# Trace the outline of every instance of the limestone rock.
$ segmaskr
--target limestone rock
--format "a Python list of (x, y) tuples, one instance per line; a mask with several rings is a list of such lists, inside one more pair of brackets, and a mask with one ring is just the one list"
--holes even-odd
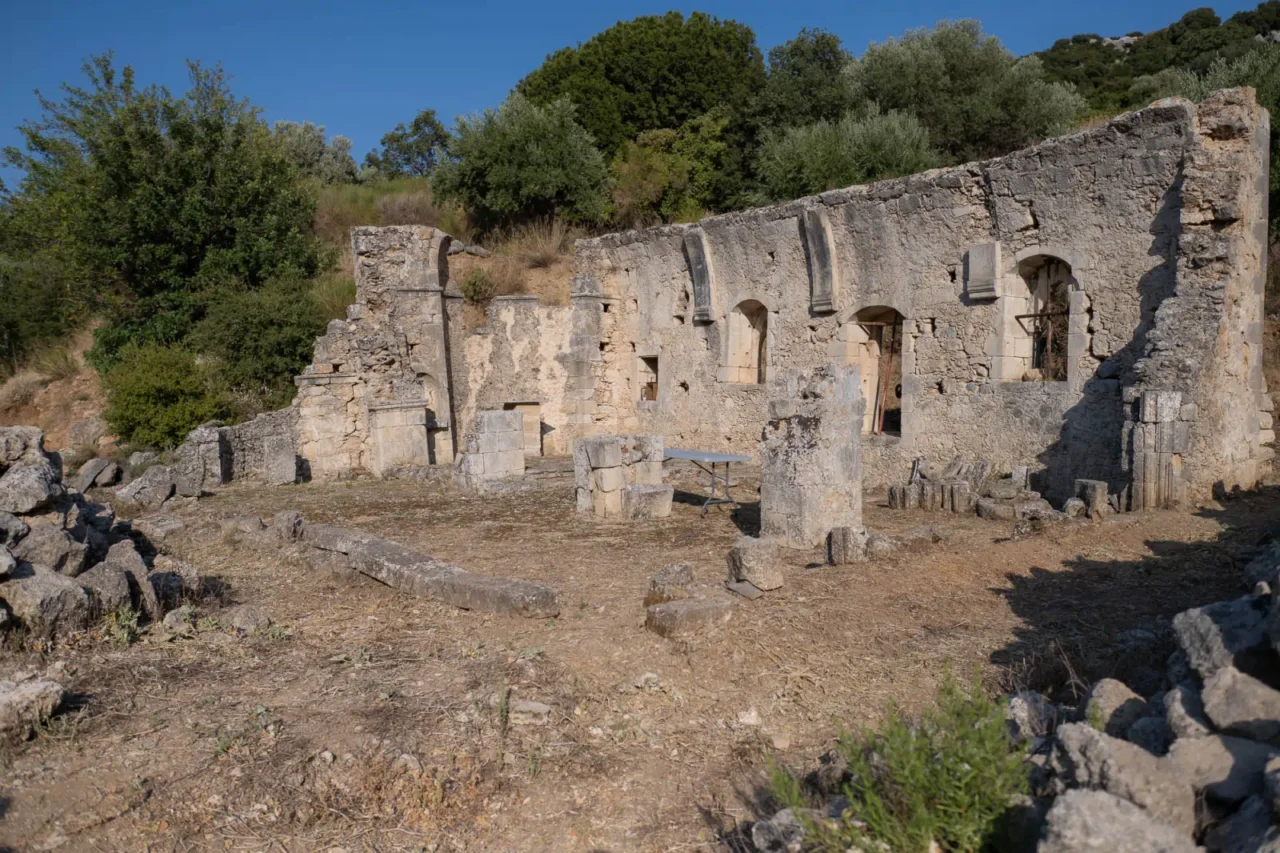
[(263, 441), (264, 467), (264, 478), (268, 485), (292, 485), (298, 482), (298, 458), (291, 437), (283, 435), (266, 436)]
[(1086, 506), (1083, 500), (1077, 497), (1072, 497), (1065, 502), (1062, 509), (1063, 513), (1069, 518), (1074, 519), (1082, 517), (1086, 514)]
[(652, 605), (647, 608), (645, 627), (663, 637), (670, 639), (679, 639), (706, 632), (723, 625), (733, 616), (734, 601), (726, 595), (713, 594)]
[(646, 607), (656, 604), (688, 598), (694, 579), (692, 569), (688, 563), (680, 562), (665, 566), (651, 578), (648, 590), (644, 602)]
[(1012, 501), (988, 497), (977, 500), (977, 514), (982, 518), (990, 520), (1004, 520), (1011, 521), (1016, 519), (1016, 509)]
[(1036, 849), (1037, 853), (1201, 853), (1188, 834), (1160, 822), (1146, 812), (1124, 799), (1102, 791), (1086, 790), (1071, 790), (1057, 798), (1047, 817), (1043, 838)]
[(97, 415), (85, 419), (74, 421), (68, 426), (66, 437), (66, 448), (72, 450), (88, 447), (96, 447), (100, 440), (108, 433), (108, 426), (105, 420)]
[(33, 634), (47, 638), (61, 637), (86, 628), (89, 616), (89, 605), (87, 595), (76, 582), (68, 577), (46, 569), (20, 566), (10, 579), (0, 584), (0, 599), (6, 602), (14, 617)]
[(1260, 681), (1232, 667), (1225, 667), (1206, 681), (1202, 696), (1206, 714), (1217, 728), (1226, 733), (1280, 746), (1280, 692)]
[(1182, 739), (1174, 743), (1164, 760), (1173, 772), (1191, 784), (1194, 789), (1220, 802), (1235, 804), (1263, 791), (1264, 783), (1264, 771), (1269, 761), (1280, 757), (1280, 751), (1257, 742), (1230, 736), (1214, 735), (1200, 738)]
[(76, 581), (84, 590), (88, 597), (91, 618), (97, 618), (120, 609), (131, 603), (129, 580), (124, 571), (120, 567), (105, 563), (100, 563), (77, 577)]
[(194, 629), (196, 614), (195, 608), (190, 605), (183, 605), (172, 610), (165, 615), (162, 623), (164, 628), (168, 631), (179, 634), (190, 634)]
[(1269, 602), (1264, 599), (1244, 597), (1188, 610), (1176, 615), (1173, 621), (1174, 633), (1180, 648), (1184, 651), (1193, 669), (1206, 680), (1223, 668), (1269, 651), (1270, 638), (1267, 623)]
[(140, 608), (152, 622), (160, 622), (165, 612), (149, 576), (149, 570), (132, 541), (126, 540), (117, 543), (111, 547), (104, 562), (122, 571), (128, 577), (131, 593), (137, 597)]
[(11, 576), (17, 567), (17, 561), (8, 550), (0, 548), (0, 581), (4, 580)]
[(528, 700), (520, 700), (513, 703), (510, 708), (509, 717), (510, 724), (520, 726), (530, 725), (541, 726), (548, 725), (551, 721), (552, 708), (544, 703)]
[(185, 527), (185, 523), (175, 516), (167, 514), (151, 514), (132, 520), (132, 531), (143, 536), (153, 546), (158, 547), (181, 532)]
[(1267, 802), (1261, 796), (1253, 796), (1246, 800), (1235, 814), (1210, 828), (1205, 835), (1205, 845), (1211, 850), (1223, 853), (1280, 853), (1280, 827), (1272, 826), (1272, 816)]
[(275, 514), (272, 521), (272, 526), (281, 544), (287, 544), (295, 542), (300, 538), (305, 521), (301, 513), (296, 510), (285, 510)]
[(729, 581), (745, 581), (765, 591), (779, 588), (785, 583), (781, 567), (780, 549), (778, 543), (771, 539), (762, 539), (744, 536), (731, 548), (728, 554)]
[(176, 584), (180, 589), (180, 594), (199, 595), (202, 591), (203, 582), (198, 567), (165, 554), (158, 554), (154, 559), (150, 575), (154, 586), (161, 585), (167, 590), (172, 588)]
[(1158, 756), (1165, 756), (1173, 737), (1164, 716), (1148, 716), (1137, 720), (1130, 726), (1125, 735), (1126, 740), (1141, 747), (1151, 754)]
[(108, 487), (114, 485), (119, 482), (122, 476), (122, 470), (119, 464), (113, 461), (109, 461), (107, 465), (103, 468), (95, 478), (92, 485), (99, 487)]
[(174, 470), (168, 466), (154, 465), (145, 470), (141, 475), (126, 485), (117, 489), (115, 493), (118, 498), (152, 509), (157, 508), (174, 494), (176, 487)]
[(28, 680), (16, 683), (12, 681), (0, 681), (0, 741), (19, 742), (26, 739), (36, 727), (48, 720), (61, 703), (65, 691), (57, 682), (41, 680)]
[(0, 545), (7, 545), (11, 547), (28, 533), (30, 529), (27, 523), (13, 514), (6, 511), (0, 511)]
[(20, 514), (30, 513), (50, 503), (63, 493), (56, 470), (49, 460), (43, 457), (32, 462), (13, 464), (0, 478), (0, 510)]
[(22, 463), (31, 464), (45, 457), (43, 430), (32, 426), (0, 426), (0, 467)]
[(73, 577), (77, 576), (84, 570), (87, 557), (87, 546), (74, 540), (65, 530), (50, 526), (41, 526), (34, 529), (11, 550), (17, 559)]
[(1084, 724), (1071, 723), (1059, 727), (1050, 764), (1068, 786), (1104, 790), (1141, 807), (1157, 820), (1168, 824), (1188, 836), (1195, 830), (1195, 797), (1191, 786), (1172, 772), (1163, 762), (1140, 747), (1099, 732)]
[(1094, 725), (1100, 725), (1106, 733), (1114, 737), (1124, 737), (1133, 724), (1148, 713), (1147, 702), (1123, 683), (1115, 679), (1104, 678), (1093, 686), (1087, 698), (1084, 709), (1085, 720)]
[(1280, 757), (1272, 757), (1264, 767), (1264, 795), (1274, 814), (1280, 814)]
[(1199, 688), (1193, 683), (1182, 682), (1166, 692), (1163, 701), (1166, 713), (1165, 719), (1174, 738), (1192, 738), (1203, 737), (1211, 733), (1210, 725), (1205, 713)]
[(238, 634), (247, 635), (265, 631), (272, 625), (272, 620), (260, 606), (244, 604), (231, 608), (222, 615), (224, 619)]
[(800, 853), (806, 829), (791, 809), (783, 809), (768, 820), (757, 821), (752, 825), (751, 836), (754, 849), (763, 853)]
[(111, 464), (110, 460), (100, 457), (88, 459), (77, 471), (73, 484), (78, 491), (85, 492), (94, 485), (103, 471)]
[(1052, 734), (1058, 723), (1058, 708), (1045, 695), (1032, 691), (1022, 691), (1011, 696), (1005, 709), (1005, 718), (1012, 738), (1015, 744), (1023, 743), (1035, 738), (1042, 738)]

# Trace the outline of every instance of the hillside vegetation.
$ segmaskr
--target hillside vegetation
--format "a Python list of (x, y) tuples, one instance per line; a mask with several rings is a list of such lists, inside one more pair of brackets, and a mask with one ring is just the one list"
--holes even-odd
[(1196, 9), (1160, 31), (1121, 37), (1073, 35), (1038, 55), (1016, 58), (975, 21), (944, 22), (872, 45), (855, 58), (832, 32), (810, 28), (764, 53), (750, 28), (739, 22), (673, 12), (621, 22), (580, 44), (559, 49), (519, 81), (505, 103), (445, 125), (423, 104), (357, 164), (350, 141), (309, 122), (264, 122), (258, 107), (233, 95), (223, 70), (192, 64), (186, 94), (143, 84), (109, 55), (92, 57), (83, 67), (83, 80), (39, 101), (40, 114), (22, 125), (23, 146), (3, 152), (24, 178), (0, 197), (0, 371), (17, 375), (35, 355), (57, 349), (94, 320), (94, 338), (84, 359), (101, 375), (110, 423), (124, 441), (172, 444), (204, 418), (238, 420), (289, 401), (293, 377), (308, 361), (312, 339), (355, 298), (348, 230), (355, 225), (427, 223), (494, 250), (494, 258), (461, 262), (456, 279), (472, 302), (531, 289), (558, 299), (555, 283), (576, 234), (678, 221), (1010, 151), (1164, 95), (1200, 96), (1219, 85), (1251, 85), (1274, 113), (1280, 96), (1280, 0), (1222, 20), (1209, 9)]

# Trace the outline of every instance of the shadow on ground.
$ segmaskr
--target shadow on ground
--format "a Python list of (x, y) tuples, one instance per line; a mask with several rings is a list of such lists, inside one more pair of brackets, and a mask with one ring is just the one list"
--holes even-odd
[(1006, 671), (1006, 689), (1036, 689), (1059, 701), (1076, 700), (1091, 683), (1105, 676), (1118, 678), (1146, 696), (1160, 689), (1167, 658), (1174, 650), (1170, 620), (1183, 610), (1248, 593), (1242, 567), (1280, 525), (1280, 487), (1274, 486), (1224, 499), (1217, 505), (1198, 509), (1195, 515), (1217, 521), (1223, 527), (1215, 542), (1148, 541), (1149, 557), (1111, 560), (1086, 555), (1064, 562), (1060, 571), (1034, 567), (1029, 575), (1007, 574), (1008, 587), (995, 590), (1025, 624), (1015, 630), (1017, 639), (991, 655), (990, 661)]

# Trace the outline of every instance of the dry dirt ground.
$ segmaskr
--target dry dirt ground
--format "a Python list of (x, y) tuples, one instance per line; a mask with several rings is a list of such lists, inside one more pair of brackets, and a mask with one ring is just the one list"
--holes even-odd
[[(762, 807), (761, 783), (769, 759), (805, 770), (829, 747), (839, 727), (875, 723), (891, 700), (911, 710), (929, 699), (948, 666), (965, 676), (978, 666), (991, 691), (1030, 684), (1068, 696), (1081, 681), (1114, 668), (1135, 679), (1167, 654), (1167, 619), (1181, 609), (1241, 592), (1237, 565), (1275, 520), (1275, 494), (1265, 491), (1188, 512), (1147, 514), (1065, 526), (1014, 542), (1007, 524), (947, 515), (890, 511), (869, 497), (866, 523), (888, 533), (934, 524), (951, 538), (851, 568), (821, 565), (819, 551), (790, 557), (785, 588), (741, 605), (725, 629), (691, 643), (674, 644), (644, 630), (642, 600), (650, 576), (667, 562), (689, 560), (700, 580), (720, 582), (729, 545), (758, 524), (757, 476), (748, 470), (737, 487), (742, 509), (715, 508), (701, 519), (692, 481), (676, 476), (678, 502), (670, 519), (643, 524), (595, 523), (574, 514), (570, 474), (536, 480), (521, 491), (478, 497), (440, 483), (360, 482), (277, 488), (229, 487), (186, 512), (191, 535), (176, 555), (200, 565), (213, 590), (194, 638), (168, 637), (156, 626), (126, 646), (103, 630), (58, 649), (10, 651), (0, 670), (64, 668), (72, 705), (35, 739), (0, 756), (0, 850), (129, 851), (745, 851), (744, 830)], [(471, 570), (549, 583), (560, 589), (562, 612), (556, 619), (532, 620), (466, 613), (368, 582), (338, 582), (207, 519), (299, 508), (308, 519), (363, 528)], [(276, 623), (267, 632), (237, 639), (218, 620), (236, 602), (262, 605)], [(522, 700), (548, 704), (551, 717), (541, 726), (519, 713)]]

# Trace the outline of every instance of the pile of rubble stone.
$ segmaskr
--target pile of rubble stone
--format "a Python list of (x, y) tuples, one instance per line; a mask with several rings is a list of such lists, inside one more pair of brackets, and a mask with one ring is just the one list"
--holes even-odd
[[(105, 616), (131, 606), (146, 620), (157, 622), (188, 593), (198, 594), (200, 579), (193, 567), (162, 554), (153, 556), (147, 523), (118, 520), (112, 505), (88, 499), (83, 490), (96, 485), (107, 485), (127, 474), (118, 463), (95, 459), (83, 466), (69, 486), (63, 483), (60, 456), (44, 451), (42, 431), (35, 427), (0, 427), (0, 583), (0, 634), (16, 630), (28, 637), (63, 638), (86, 629)], [(62, 694), (44, 681), (18, 682), (0, 681), (0, 737), (23, 736), (35, 720), (47, 715), (58, 702), (49, 697)], [(152, 468), (117, 492), (117, 496), (140, 483), (155, 484)]]
[(1102, 481), (1080, 479), (1075, 482), (1074, 496), (1067, 500), (1060, 511), (1054, 510), (1048, 501), (1030, 487), (1029, 466), (1015, 466), (1009, 474), (1000, 476), (988, 461), (967, 462), (957, 457), (941, 469), (922, 456), (915, 461), (907, 484), (890, 486), (888, 498), (889, 508), (976, 514), (985, 519), (1019, 521), (1032, 520), (1048, 522), (1085, 517), (1096, 519), (1119, 510), (1119, 496), (1108, 494), (1108, 485)]
[[(1144, 695), (1114, 679), (1101, 679), (1076, 707), (1059, 706), (1037, 692), (1022, 692), (1011, 697), (1006, 711), (1012, 739), (1028, 746), (1032, 795), (1014, 807), (1000, 849), (1063, 853), (1122, 850), (1131, 853), (1255, 853), (1280, 851), (1280, 600), (1280, 543), (1272, 543), (1245, 568), (1253, 589), (1249, 595), (1184, 611), (1171, 623), (1177, 649), (1167, 662), (1162, 685)], [(801, 850), (805, 828), (789, 810), (754, 825), (756, 847), (763, 851)]]

